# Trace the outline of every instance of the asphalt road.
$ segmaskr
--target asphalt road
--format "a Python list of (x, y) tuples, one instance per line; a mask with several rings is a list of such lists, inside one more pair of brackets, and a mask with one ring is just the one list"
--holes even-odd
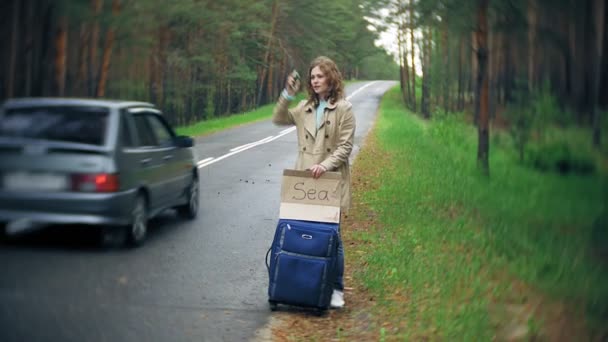
[[(0, 246), (0, 341), (250, 341), (258, 329), (267, 323), (271, 314), (267, 302), (267, 273), (263, 258), (271, 242), (278, 215), (281, 173), (283, 169), (294, 167), (296, 152), (296, 136), (292, 128), (275, 126), (268, 120), (197, 139), (196, 154), (200, 161), (201, 197), (199, 216), (196, 221), (182, 221), (169, 212), (154, 220), (147, 243), (139, 249), (100, 250), (94, 244), (95, 237), (84, 227), (73, 228), (59, 227), (25, 235)], [(359, 150), (367, 133), (373, 124), (381, 95), (396, 82), (375, 81), (352, 84), (347, 87), (347, 94), (353, 106), (357, 122), (355, 153)]]

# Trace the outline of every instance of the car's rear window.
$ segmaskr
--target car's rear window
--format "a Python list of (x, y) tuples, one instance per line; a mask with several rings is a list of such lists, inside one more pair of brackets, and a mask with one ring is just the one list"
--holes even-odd
[(7, 109), (0, 117), (0, 137), (16, 137), (38, 139), (99, 145), (103, 146), (108, 118), (108, 108), (81, 106), (54, 107), (38, 107)]

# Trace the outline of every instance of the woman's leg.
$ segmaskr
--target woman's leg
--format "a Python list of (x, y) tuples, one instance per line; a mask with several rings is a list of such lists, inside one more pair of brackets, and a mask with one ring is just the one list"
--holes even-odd
[(330, 307), (335, 308), (343, 308), (345, 304), (344, 299), (344, 284), (343, 280), (344, 272), (344, 252), (343, 245), (341, 237), (340, 229), (338, 226), (338, 234), (337, 261), (336, 259), (337, 264), (336, 277), (334, 285), (334, 289), (331, 298)]
[(334, 285), (334, 289), (341, 291), (345, 290), (344, 289), (343, 277), (344, 275), (344, 252), (343, 245), (341, 237), (340, 230), (338, 232), (338, 239), (337, 264), (337, 271), (336, 280)]

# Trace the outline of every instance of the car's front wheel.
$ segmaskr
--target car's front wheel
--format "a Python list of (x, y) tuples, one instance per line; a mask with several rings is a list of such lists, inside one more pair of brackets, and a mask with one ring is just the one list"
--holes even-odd
[(194, 177), (188, 189), (188, 202), (184, 205), (177, 207), (178, 214), (182, 217), (188, 219), (195, 219), (197, 215), (199, 206), (199, 197), (200, 195), (198, 178)]
[(128, 242), (133, 246), (138, 246), (142, 245), (146, 238), (148, 231), (148, 222), (146, 201), (143, 195), (140, 194), (135, 198), (133, 207), (131, 213), (131, 221), (130, 225), (126, 227), (128, 236)]

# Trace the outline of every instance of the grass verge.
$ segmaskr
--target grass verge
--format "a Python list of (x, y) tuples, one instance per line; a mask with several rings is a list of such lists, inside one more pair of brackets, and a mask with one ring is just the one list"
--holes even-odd
[(478, 174), (475, 163), (477, 137), (475, 129), (454, 115), (428, 122), (404, 111), (398, 90), (394, 89), (384, 96), (376, 126), (358, 157), (353, 170), (354, 206), (343, 227), (347, 265), (347, 308), (323, 318), (308, 317), (300, 313), (284, 313), (285, 323), (274, 331), (278, 341), (375, 340), (381, 341), (406, 340), (599, 340), (607, 335), (603, 323), (608, 317), (608, 277), (606, 255), (597, 253), (594, 225), (605, 209), (606, 173), (584, 176), (541, 173), (518, 163), (509, 150), (498, 147), (491, 150), (491, 178), (487, 179)]
[[(197, 136), (203, 136), (234, 127), (259, 121), (270, 119), (275, 103), (271, 103), (260, 107), (254, 110), (249, 112), (201, 121), (189, 126), (177, 127), (175, 130), (178, 135)], [(305, 98), (301, 91), (293, 102), (296, 103)]]

